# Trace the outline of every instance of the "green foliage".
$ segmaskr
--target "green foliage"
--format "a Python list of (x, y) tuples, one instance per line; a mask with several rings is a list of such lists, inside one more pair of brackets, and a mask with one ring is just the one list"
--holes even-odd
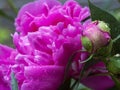
[[(89, 1), (89, 5), (91, 13), (91, 17), (93, 21), (96, 20), (100, 20), (105, 22), (108, 23), (111, 30), (110, 31), (112, 39), (115, 39), (119, 34), (120, 36), (120, 24), (116, 19), (115, 17), (114, 17), (109, 13), (105, 11), (94, 5), (88, 0)], [(113, 47), (112, 52), (113, 54), (120, 53), (120, 45), (119, 47), (120, 43), (120, 39), (117, 40), (117, 41), (113, 43)]]
[[(73, 90), (92, 90), (88, 88), (87, 87), (80, 83), (78, 83), (74, 86)], [(75, 81), (76, 83), (76, 80), (74, 79), (72, 79), (71, 82), (71, 88)]]
[(120, 8), (118, 9), (115, 10), (115, 12), (114, 10), (112, 14), (116, 17), (119, 22), (120, 22)]

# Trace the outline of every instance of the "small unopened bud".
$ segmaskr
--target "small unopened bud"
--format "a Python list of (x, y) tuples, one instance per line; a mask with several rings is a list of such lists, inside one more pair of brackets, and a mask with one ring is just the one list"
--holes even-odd
[(114, 74), (120, 74), (120, 57), (114, 57), (110, 58), (110, 62), (109, 60), (107, 67), (110, 72)]
[[(85, 37), (89, 38), (90, 42), (91, 40), (92, 45), (92, 49), (93, 51), (91, 52), (94, 52), (102, 47), (106, 46), (110, 41), (111, 37), (110, 36), (110, 31), (109, 33), (110, 29), (107, 25), (107, 24), (102, 21), (95, 21), (91, 23), (85, 28), (85, 30), (83, 32), (83, 37)], [(85, 46), (84, 44), (83, 46)]]

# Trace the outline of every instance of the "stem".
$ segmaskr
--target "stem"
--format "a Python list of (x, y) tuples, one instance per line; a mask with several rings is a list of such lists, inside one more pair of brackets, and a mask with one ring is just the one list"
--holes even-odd
[[(80, 52), (87, 52), (83, 50), (79, 50), (75, 52), (74, 52), (69, 59), (67, 65), (66, 66), (64, 79), (63, 84), (64, 84), (67, 78), (68, 72), (69, 74), (70, 65), (71, 67), (72, 62), (77, 54)], [(76, 82), (75, 80), (75, 84), (74, 82), (72, 86), (70, 89), (71, 90), (73, 90), (74, 86), (78, 83), (78, 79)]]
[(114, 40), (113, 38), (113, 42), (116, 42), (119, 38), (120, 40), (120, 35), (118, 35)]
[(75, 81), (71, 88), (71, 90), (73, 90), (73, 89), (77, 83), (78, 86), (79, 85), (79, 81), (80, 82), (84, 72), (86, 64), (85, 62), (86, 62), (92, 59), (93, 55), (93, 53), (91, 56), (87, 58), (84, 62), (82, 62), (83, 64), (82, 68), (80, 72), (79, 79)]
[(80, 52), (85, 52), (87, 51), (79, 50), (75, 52), (74, 52), (69, 59), (67, 65), (66, 66), (64, 79), (65, 81), (69, 72), (70, 67), (72, 63), (72, 62), (77, 54)]
[(85, 60), (80, 62), (80, 63), (84, 63), (87, 62), (92, 59), (92, 58), (94, 54), (91, 54), (93, 55), (89, 55), (91, 56)]
[(70, 69), (71, 64), (77, 53), (73, 53), (69, 59), (67, 64), (66, 67), (65, 72), (64, 81), (65, 81), (69, 72), (69, 67)]

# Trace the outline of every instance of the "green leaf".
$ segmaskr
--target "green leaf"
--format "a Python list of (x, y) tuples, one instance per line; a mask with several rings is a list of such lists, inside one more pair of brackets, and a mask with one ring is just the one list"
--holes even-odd
[(18, 86), (17, 81), (13, 72), (11, 74), (11, 86), (12, 90), (18, 90)]
[[(105, 22), (108, 23), (109, 26), (111, 30), (110, 31), (112, 39), (115, 39), (119, 34), (120, 36), (120, 24), (116, 19), (115, 17), (114, 17), (109, 13), (94, 5), (89, 1), (91, 0), (88, 0), (91, 13), (91, 17), (93, 21), (96, 20), (100, 20)], [(113, 49), (114, 53), (113, 51), (114, 54), (119, 53), (120, 53), (120, 45), (119, 47), (120, 43), (120, 39), (116, 41), (113, 45)]]
[(114, 39), (113, 40), (113, 46), (112, 53), (115, 54), (119, 53), (120, 55), (120, 34)]
[[(87, 87), (80, 83), (77, 83), (73, 89), (74, 90), (92, 90), (88, 88)], [(73, 78), (71, 81), (71, 86), (73, 86), (74, 82), (76, 82), (75, 78), (74, 80)]]

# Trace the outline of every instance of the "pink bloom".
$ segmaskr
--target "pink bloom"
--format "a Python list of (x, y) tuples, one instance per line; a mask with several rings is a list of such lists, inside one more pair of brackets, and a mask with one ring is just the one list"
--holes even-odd
[[(41, 51), (47, 54), (52, 55), (52, 57), (51, 57), (54, 61), (55, 66), (56, 65), (59, 65), (66, 66), (67, 63), (69, 58), (72, 54), (74, 52), (82, 49), (80, 38), (81, 37), (81, 33), (83, 29), (82, 23), (79, 23), (90, 15), (89, 10), (87, 7), (83, 8), (76, 2), (73, 0), (67, 1), (63, 6), (59, 3), (56, 1), (47, 1), (49, 0), (43, 1), (43, 2), (39, 0), (32, 3), (32, 5), (30, 4), (25, 5), (19, 12), (15, 22), (17, 30), (21, 32), (22, 35), (24, 35), (28, 34), (28, 35), (24, 37), (24, 36), (14, 35), (14, 42), (16, 46), (18, 51), (25, 54), (27, 50), (27, 54), (34, 54), (34, 51)], [(40, 8), (40, 10), (38, 10), (37, 14), (34, 14), (33, 11), (29, 10), (30, 8), (31, 7), (35, 7), (39, 9)], [(47, 3), (51, 3), (54, 2), (55, 5), (50, 7), (51, 6)], [(45, 8), (46, 9), (41, 9), (41, 8), (43, 5)], [(76, 61), (79, 62), (77, 60), (82, 57), (78, 57)], [(32, 18), (30, 21), (27, 19)], [(39, 5), (40, 2), (42, 2), (42, 4)], [(41, 7), (36, 7), (39, 6), (41, 6)], [(30, 47), (32, 46), (33, 48)], [(25, 19), (24, 17), (25, 15)]]
[(2, 60), (6, 59), (5, 60), (9, 58), (11, 54), (11, 53), (13, 50), (13, 49), (8, 47), (4, 45), (1, 45), (0, 43), (0, 59)]
[[(33, 2), (26, 5), (20, 10), (16, 19), (15, 25), (17, 30), (21, 32), (19, 36), (16, 32), (13, 37), (14, 39), (14, 43), (19, 53), (16, 57), (16, 60), (20, 65), (23, 64), (25, 68), (34, 67), (39, 71), (35, 71), (32, 71), (40, 75), (37, 76), (34, 74), (29, 78), (28, 74), (25, 74), (25, 78), (26, 78), (21, 86), (21, 89), (24, 90), (28, 89), (31, 90), (36, 90), (40, 88), (40, 90), (48, 90), (46, 89), (56, 90), (60, 85), (63, 80), (64, 70), (69, 59), (72, 54), (78, 50), (81, 50), (82, 48), (80, 39), (83, 28), (82, 23), (80, 23), (82, 20), (89, 16), (89, 10), (87, 7), (83, 8), (76, 2), (71, 0), (71, 1), (66, 2), (63, 6), (58, 2), (54, 0), (49, 1), (49, 0), (42, 1), (38, 0), (38, 1)], [(40, 77), (45, 74), (40, 70), (44, 69), (47, 73), (51, 67), (54, 72), (54, 68), (56, 73), (56, 74), (51, 72), (52, 76), (49, 74), (49, 76), (47, 75), (40, 79), (36, 78), (39, 76)], [(82, 57), (78, 56), (77, 55), (75, 62), (76, 64), (80, 61)], [(31, 70), (27, 71), (29, 74), (33, 74), (30, 71), (34, 68), (31, 68)], [(53, 79), (53, 82), (51, 78), (53, 77), (53, 76), (56, 77), (56, 80)], [(80, 70), (81, 65), (78, 64), (78, 69)], [(46, 77), (50, 77), (50, 80), (46, 80)], [(25, 73), (27, 69), (24, 68), (23, 71)], [(61, 76), (55, 76), (53, 75), (59, 74)], [(50, 3), (54, 2), (52, 6), (51, 7)], [(36, 11), (32, 10), (34, 9), (38, 10)], [(37, 72), (41, 72), (41, 75)], [(78, 54), (81, 55), (81, 54), (82, 53)], [(58, 67), (59, 69), (56, 68)], [(32, 84), (35, 83), (34, 85)]]
[(76, 21), (77, 23), (89, 16), (89, 11), (87, 7), (83, 8), (76, 2), (73, 0), (71, 0), (67, 2), (62, 6), (57, 0), (36, 0), (36, 1), (29, 3), (25, 5), (21, 8), (15, 21), (15, 23), (16, 29), (24, 35), (28, 33), (28, 32), (32, 32), (37, 31), (40, 26), (45, 26), (56, 25), (61, 22), (63, 22), (65, 28), (68, 24), (72, 24)]
[[(10, 90), (10, 86), (8, 85), (7, 81), (4, 80), (4, 76), (1, 70), (0, 71), (0, 90)], [(0, 66), (0, 68), (1, 68), (1, 67)]]
[(62, 83), (64, 72), (64, 67), (57, 66), (53, 66), (54, 65), (50, 66), (33, 66), (25, 67), (25, 73), (24, 71), (26, 79), (22, 85), (21, 88), (21, 90), (49, 90), (47, 89), (52, 90), (57, 90), (61, 83)]
[[(17, 80), (19, 87), (20, 90), (40, 90), (45, 90), (49, 89), (53, 90), (57, 90), (60, 85), (63, 81), (64, 73), (64, 66), (50, 65), (51, 62), (46, 64), (46, 59), (49, 60), (51, 60), (46, 57), (47, 55), (43, 53), (42, 53), (38, 56), (42, 58), (40, 58), (38, 59), (39, 61), (37, 62), (37, 56), (36, 54), (36, 59), (34, 56), (26, 55), (21, 54), (15, 50), (10, 48), (6, 46), (0, 45), (0, 49), (1, 49), (7, 53), (5, 55), (4, 53), (4, 57), (8, 53), (11, 52), (9, 56), (5, 58), (9, 58), (5, 60), (2, 60), (4, 59), (0, 58), (0, 89), (3, 90), (11, 90), (11, 77), (10, 79), (11, 72), (13, 72), (15, 73), (15, 77)], [(3, 54), (3, 52), (1, 53)], [(12, 51), (9, 51), (10, 50)]]
[(14, 61), (12, 60), (10, 60), (11, 55), (14, 49), (8, 47), (4, 45), (1, 45), (0, 43), (0, 90), (10, 90), (10, 74), (11, 70), (10, 69), (11, 65), (15, 64), (14, 63)]
[[(67, 64), (69, 59), (73, 53), (79, 50), (82, 50), (83, 47), (80, 39), (82, 35), (83, 29), (84, 31), (84, 25), (80, 22), (85, 19), (90, 15), (89, 10), (87, 7), (82, 8), (78, 3), (73, 0), (71, 0), (67, 1), (64, 5), (60, 5), (62, 4), (56, 0), (37, 0), (35, 1), (27, 4), (21, 8), (15, 21), (15, 25), (17, 30), (21, 33), (19, 34), (16, 32), (13, 36), (13, 41), (15, 45), (16, 49), (12, 49), (1, 45), (0, 48), (1, 49), (0, 54), (2, 57), (0, 55), (1, 64), (1, 72), (3, 73), (2, 77), (7, 76), (0, 82), (4, 82), (6, 84), (1, 84), (1, 88), (5, 88), (2, 86), (8, 86), (9, 90), (10, 88), (10, 73), (13, 72), (15, 73), (15, 78), (17, 79), (19, 87), (20, 90), (49, 90), (47, 89), (53, 90), (57, 90), (63, 81), (64, 77), (66, 64)], [(81, 52), (79, 53), (78, 53), (73, 61), (70, 71), (71, 72), (69, 76), (77, 73), (81, 70), (82, 64), (79, 62), (85, 60), (88, 56), (88, 52), (86, 53)], [(3, 81), (7, 78), (7, 80)], [(2, 67), (3, 64), (4, 67)], [(6, 67), (5, 69), (3, 68)]]
[[(16, 47), (16, 49), (11, 49), (7, 47), (5, 47), (4, 51), (3, 48), (1, 54), (4, 54), (3, 55), (0, 60), (4, 60), (7, 56), (9, 61), (13, 61), (13, 63), (3, 64), (7, 69), (6, 68), (7, 71), (3, 74), (9, 79), (6, 81), (9, 88), (10, 88), (10, 73), (13, 72), (15, 73), (15, 78), (17, 79), (19, 87), (20, 90), (49, 90), (47, 89), (53, 90), (57, 90), (63, 81), (64, 74), (65, 68), (69, 58), (72, 54), (74, 52), (82, 48), (80, 39), (83, 25), (79, 22), (89, 16), (89, 12), (88, 8), (82, 8), (77, 2), (73, 1), (69, 1), (67, 2), (62, 6), (58, 1), (54, 0), (37, 0), (35, 1), (27, 4), (21, 8), (16, 19), (15, 26), (16, 24), (16, 28), (20, 33), (20, 35), (16, 33), (13, 35), (14, 43)], [(82, 58), (77, 56), (76, 61), (76, 63), (80, 62), (78, 60)]]
[(34, 20), (36, 21), (35, 19), (39, 17), (41, 17), (47, 15), (50, 9), (55, 6), (60, 5), (60, 3), (56, 0), (37, 0), (33, 2), (31, 2), (25, 5), (21, 8), (15, 21), (16, 30), (21, 31), (25, 34), (30, 31), (36, 31), (38, 27), (35, 25)]

